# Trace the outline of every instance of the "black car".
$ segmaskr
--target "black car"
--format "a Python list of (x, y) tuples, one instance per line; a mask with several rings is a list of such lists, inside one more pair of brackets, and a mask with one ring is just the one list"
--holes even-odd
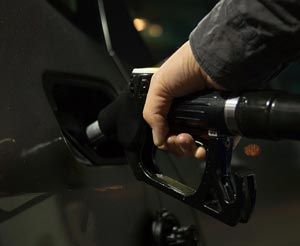
[[(230, 227), (136, 180), (127, 162), (121, 147), (115, 142), (108, 143), (106, 147), (98, 149), (91, 146), (84, 135), (86, 126), (95, 120), (100, 109), (114, 100), (127, 85), (132, 69), (138, 67), (153, 66), (169, 55), (187, 38), (190, 31), (216, 2), (210, 1), (203, 3), (192, 0), (186, 2), (176, 1), (70, 0), (32, 0), (26, 1), (0, 0), (0, 100), (0, 245), (6, 246), (17, 245), (129, 245), (245, 245), (299, 245), (300, 239), (298, 233), (300, 214), (300, 198), (298, 190), (300, 185), (299, 143), (290, 141), (272, 142), (243, 139), (235, 151), (232, 163), (253, 169), (256, 173), (258, 190), (256, 208), (249, 223)], [(164, 170), (181, 181), (194, 185), (198, 184), (203, 164), (193, 160), (183, 161), (170, 155), (162, 157)], [(269, 86), (300, 93), (300, 82), (299, 64), (295, 63)], [(154, 226), (162, 226), (166, 231), (153, 230)], [(174, 227), (183, 229), (175, 231)]]

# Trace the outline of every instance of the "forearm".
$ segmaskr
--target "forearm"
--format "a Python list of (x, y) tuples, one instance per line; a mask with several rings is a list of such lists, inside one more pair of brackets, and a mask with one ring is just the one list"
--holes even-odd
[(224, 0), (219, 2), (211, 12), (204, 18), (190, 35), (190, 42), (193, 53), (200, 66), (212, 79), (224, 87), (233, 90), (242, 90), (248, 88), (257, 88), (270, 78), (280, 70), (281, 65), (292, 59), (299, 50), (300, 42), (300, 1), (296, 0), (250, 0)]

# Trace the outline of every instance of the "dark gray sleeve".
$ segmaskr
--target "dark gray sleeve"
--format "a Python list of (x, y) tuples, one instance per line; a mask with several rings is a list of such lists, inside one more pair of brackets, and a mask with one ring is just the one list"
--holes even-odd
[(228, 89), (239, 90), (258, 87), (278, 73), (282, 66), (287, 63), (299, 53), (300, 47), (300, 0), (221, 0), (214, 8), (198, 25), (193, 31), (190, 36), (190, 42), (193, 53), (199, 64), (210, 77)]

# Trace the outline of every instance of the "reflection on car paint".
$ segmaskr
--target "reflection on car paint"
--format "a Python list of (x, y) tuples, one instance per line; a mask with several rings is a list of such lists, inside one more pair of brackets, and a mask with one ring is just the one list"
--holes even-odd
[(59, 137), (47, 142), (41, 143), (33, 147), (26, 150), (26, 149), (22, 151), (21, 156), (21, 157), (25, 157), (29, 155), (34, 154), (40, 150), (45, 148), (56, 142), (63, 140), (63, 138), (61, 137)]
[(1, 140), (0, 139), (0, 144), (6, 143), (7, 142), (14, 143), (17, 141), (15, 139), (11, 138), (5, 138)]

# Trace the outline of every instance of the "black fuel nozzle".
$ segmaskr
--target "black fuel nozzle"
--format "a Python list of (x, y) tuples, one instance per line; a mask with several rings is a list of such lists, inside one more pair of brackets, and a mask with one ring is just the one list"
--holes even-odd
[(200, 210), (229, 225), (234, 225), (247, 222), (254, 208), (256, 192), (254, 173), (245, 170), (233, 171), (231, 167), (231, 159), (233, 147), (233, 137), (239, 135), (251, 138), (278, 139), (300, 139), (300, 96), (292, 95), (277, 91), (260, 91), (246, 92), (238, 95), (229, 92), (211, 91), (200, 92), (186, 97), (175, 99), (168, 115), (171, 131), (189, 133), (196, 139), (200, 138), (204, 130), (208, 132), (208, 138), (205, 145), (207, 152), (206, 165), (200, 186), (196, 190), (162, 174), (153, 160), (153, 153), (154, 147), (150, 128), (143, 119), (142, 113), (151, 78), (154, 71), (150, 69), (134, 69), (129, 86), (116, 100), (99, 113), (98, 122), (91, 125), (87, 128), (87, 134), (91, 140), (100, 136), (113, 137), (124, 147), (128, 161), (137, 179), (145, 182), (195, 208)]
[(214, 131), (226, 135), (238, 135), (250, 138), (273, 140), (287, 139), (296, 140), (300, 140), (300, 96), (290, 94), (280, 91), (249, 91), (237, 95), (227, 92), (203, 92), (176, 100), (171, 109), (169, 117), (173, 123), (173, 128), (180, 128), (197, 133), (197, 129), (202, 129)]

